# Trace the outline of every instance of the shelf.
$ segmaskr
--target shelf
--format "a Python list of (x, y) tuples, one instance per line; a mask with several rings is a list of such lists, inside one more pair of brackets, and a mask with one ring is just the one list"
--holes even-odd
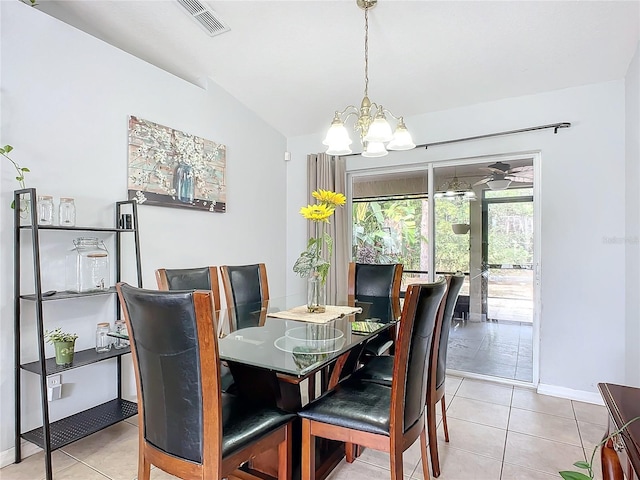
[[(97, 432), (105, 428), (137, 414), (137, 404), (126, 400), (115, 399), (108, 402), (70, 416), (50, 424), (51, 451), (63, 447), (75, 441)], [(43, 426), (20, 435), (26, 440), (44, 449), (44, 437)]]
[[(71, 366), (63, 366), (55, 364), (55, 357), (45, 359), (46, 365), (46, 375), (56, 374), (91, 364), (118, 357), (131, 352), (129, 346), (121, 349), (116, 349), (112, 348), (109, 352), (101, 353), (97, 353), (94, 348), (75, 352), (73, 362)], [(40, 362), (36, 361), (20, 365), (22, 369), (36, 374), (40, 374)]]
[[(85, 232), (135, 232), (135, 228), (127, 229), (120, 228), (92, 227), (87, 227), (69, 226), (69, 227), (53, 225), (37, 225), (38, 230), (70, 231)], [(21, 225), (19, 228), (22, 230), (30, 230), (35, 227), (31, 225)]]
[[(73, 292), (67, 291), (61, 291), (57, 292), (52, 295), (48, 296), (43, 296), (41, 301), (50, 301), (64, 299), (85, 297), (96, 296), (108, 295), (117, 293), (115, 287), (109, 287), (108, 290), (92, 292), (80, 293)], [(21, 295), (20, 298), (24, 300), (33, 301), (37, 300), (36, 294), (29, 294), (27, 295)]]
[[(123, 246), (135, 255), (134, 264), (138, 287), (142, 287), (137, 204), (134, 200), (115, 202), (114, 223), (111, 227), (44, 225), (36, 224), (33, 210), (27, 225), (21, 225), (19, 215), (14, 214), (14, 321), (14, 352), (21, 352), (24, 347), (21, 343), (20, 329), (27, 319), (34, 317), (35, 322), (28, 327), (30, 332), (35, 328), (38, 333), (37, 346), (43, 347), (45, 329), (44, 314), (54, 313), (53, 318), (60, 315), (41, 307), (45, 302), (93, 297), (100, 297), (101, 301), (92, 300), (78, 306), (87, 314), (98, 310), (103, 314), (102, 301), (113, 302), (117, 313), (121, 311), (116, 288), (113, 284), (106, 290), (82, 293), (60, 290), (41, 291), (41, 255), (52, 256), (49, 248), (43, 249), (44, 239), (53, 240), (59, 236), (92, 237), (107, 237), (114, 243), (113, 256), (115, 267), (115, 279), (120, 279), (123, 266), (122, 252)], [(123, 363), (120, 357), (132, 353), (129, 346), (104, 353), (98, 353), (92, 348), (74, 352), (74, 362), (68, 366), (57, 365), (54, 357), (44, 358), (44, 349), (38, 348), (38, 354), (28, 357), (37, 361), (14, 365), (15, 377), (15, 462), (20, 463), (22, 456), (20, 437), (44, 449), (44, 461), (47, 480), (53, 480), (51, 452), (132, 416), (138, 412), (136, 403), (117, 398), (81, 412), (23, 433), (21, 405), (24, 401), (21, 385), (23, 371), (40, 375), (40, 399), (43, 419), (51, 407), (47, 400), (47, 388), (43, 376), (61, 373), (107, 360), (113, 363), (103, 367), (115, 367), (112, 381), (121, 393)], [(30, 200), (33, 208), (36, 204), (36, 188), (14, 190), (14, 200), (19, 201), (22, 196)], [(21, 269), (27, 267), (34, 272), (33, 282), (28, 290), (22, 290)], [(96, 378), (85, 371), (91, 382), (105, 382), (104, 377)], [(32, 302), (36, 308), (22, 308), (23, 302)], [(78, 389), (73, 395), (83, 395), (82, 389)], [(30, 245), (32, 254), (24, 254)], [(131, 225), (124, 221), (131, 216)], [(36, 400), (29, 397), (29, 406)], [(122, 228), (126, 225), (134, 228)]]

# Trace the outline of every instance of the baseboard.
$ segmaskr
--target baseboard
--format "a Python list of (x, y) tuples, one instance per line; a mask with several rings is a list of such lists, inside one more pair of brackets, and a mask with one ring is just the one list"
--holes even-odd
[(593, 404), (604, 405), (603, 399), (599, 393), (572, 389), (558, 386), (539, 384), (537, 389), (537, 393), (541, 394), (589, 403)]
[[(32, 455), (42, 451), (42, 449), (34, 444), (33, 443), (22, 440), (21, 445), (21, 456), (23, 460)], [(11, 464), (15, 463), (15, 447), (13, 447), (4, 451), (0, 452), (0, 468), (7, 466)]]
[(505, 385), (513, 386), (521, 388), (536, 389), (530, 382), (526, 382), (512, 379), (498, 377), (470, 372), (447, 369), (445, 374), (459, 377), (485, 381)]
[(447, 369), (447, 375), (455, 376), (465, 378), (480, 380), (523, 388), (535, 389), (538, 394), (552, 396), (561, 398), (599, 405), (604, 405), (603, 399), (599, 393), (594, 392), (590, 392), (551, 385), (539, 384), (537, 388), (530, 383), (509, 379), (502, 378), (455, 370)]

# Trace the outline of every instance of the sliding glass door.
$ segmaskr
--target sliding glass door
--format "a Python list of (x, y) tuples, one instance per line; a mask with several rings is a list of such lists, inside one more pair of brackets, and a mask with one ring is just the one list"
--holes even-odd
[(535, 226), (533, 198), (533, 156), (524, 155), (503, 160), (481, 159), (429, 164), (409, 171), (359, 173), (350, 175), (352, 210), (352, 260), (364, 263), (404, 263), (403, 291), (410, 282), (430, 281), (439, 275), (462, 272), (466, 278), (454, 313), (448, 349), (448, 369), (456, 371), (530, 383), (534, 381), (535, 294), (538, 287), (533, 279)]

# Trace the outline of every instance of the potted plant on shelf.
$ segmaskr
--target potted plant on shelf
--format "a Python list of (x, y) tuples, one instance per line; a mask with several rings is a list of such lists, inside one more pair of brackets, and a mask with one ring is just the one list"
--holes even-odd
[[(16, 172), (16, 176), (15, 178), (18, 182), (21, 189), (26, 188), (25, 179), (25, 173), (30, 172), (30, 170), (26, 167), (22, 167), (8, 155), (13, 149), (12, 145), (7, 145), (0, 147), (0, 156), (5, 157), (13, 166)], [(28, 211), (26, 206), (20, 205), (21, 213)], [(15, 208), (15, 201), (12, 201), (11, 206), (12, 209)]]
[(78, 335), (74, 333), (73, 334), (64, 332), (59, 327), (52, 331), (45, 331), (45, 338), (49, 344), (54, 345), (55, 351), (55, 359), (57, 365), (65, 366), (69, 366), (73, 363), (75, 341), (78, 337)]

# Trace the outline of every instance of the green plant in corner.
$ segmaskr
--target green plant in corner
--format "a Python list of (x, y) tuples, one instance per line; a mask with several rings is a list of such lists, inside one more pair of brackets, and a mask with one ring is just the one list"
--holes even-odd
[(48, 343), (53, 344), (60, 342), (74, 342), (78, 337), (78, 335), (74, 333), (67, 333), (62, 331), (60, 326), (52, 331), (46, 331), (44, 336)]
[(587, 471), (587, 474), (576, 471), (560, 471), (559, 474), (565, 480), (591, 480), (594, 478), (593, 465), (594, 459), (598, 449), (607, 443), (606, 442), (623, 431), (632, 423), (640, 419), (640, 415), (630, 420), (617, 430), (610, 434), (595, 446), (591, 455), (589, 461), (578, 461), (573, 464), (576, 467)]
[[(22, 189), (26, 188), (25, 179), (25, 173), (30, 172), (30, 170), (26, 167), (22, 167), (9, 156), (9, 154), (14, 148), (10, 145), (6, 145), (0, 148), (0, 155), (1, 155), (11, 162), (17, 174), (16, 179), (19, 183)], [(11, 204), (11, 208), (14, 209), (15, 207), (15, 199)]]

